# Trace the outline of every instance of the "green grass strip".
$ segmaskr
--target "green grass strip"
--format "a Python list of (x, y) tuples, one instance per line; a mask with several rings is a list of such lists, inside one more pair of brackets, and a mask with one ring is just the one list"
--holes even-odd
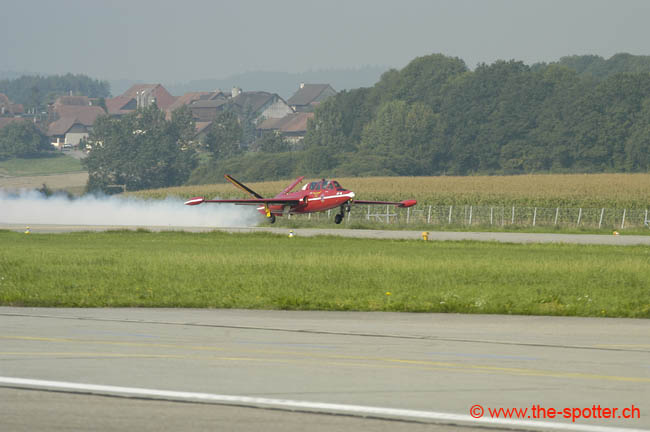
[(170, 307), (439, 312), (627, 317), (650, 318), (650, 249), (646, 246), (613, 246), (402, 241), (343, 238), (336, 237), (291, 238), (269, 234), (188, 233), (170, 232), (159, 233), (118, 231), (101, 233), (28, 234), (0, 231), (0, 304), (18, 306), (95, 307)]
[(48, 157), (36, 158), (25, 158), (27, 159), (16, 158), (0, 161), (0, 174), (11, 177), (32, 176), (49, 175), (71, 173), (84, 171), (80, 161), (68, 155), (58, 154), (54, 154)]

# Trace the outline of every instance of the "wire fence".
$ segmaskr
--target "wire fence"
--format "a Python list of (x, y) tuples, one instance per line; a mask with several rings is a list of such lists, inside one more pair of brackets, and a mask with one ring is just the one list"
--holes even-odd
[[(507, 226), (536, 227), (579, 227), (620, 229), (650, 227), (649, 209), (571, 208), (548, 208), (536, 207), (451, 205), (447, 206), (434, 205), (403, 208), (381, 205), (369, 205), (367, 206), (354, 206), (346, 216), (345, 222), (360, 221), (388, 224), (411, 224), (441, 226), (445, 225), (464, 226), (488, 226), (503, 227)], [(294, 215), (290, 218), (324, 218), (333, 219), (338, 210), (331, 210), (323, 214)]]

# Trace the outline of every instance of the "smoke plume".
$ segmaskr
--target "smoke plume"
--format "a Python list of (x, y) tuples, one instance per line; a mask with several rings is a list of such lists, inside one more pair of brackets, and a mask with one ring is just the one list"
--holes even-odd
[(73, 199), (60, 195), (46, 197), (37, 191), (23, 191), (19, 193), (10, 193), (0, 190), (0, 223), (11, 224), (25, 224), (104, 225), (152, 227), (157, 226), (198, 227), (231, 227), (254, 226), (259, 222), (259, 215), (254, 207), (225, 204), (204, 204), (197, 206), (184, 206), (182, 200), (175, 198), (168, 198), (164, 200), (141, 199), (132, 197), (106, 196), (89, 196)]

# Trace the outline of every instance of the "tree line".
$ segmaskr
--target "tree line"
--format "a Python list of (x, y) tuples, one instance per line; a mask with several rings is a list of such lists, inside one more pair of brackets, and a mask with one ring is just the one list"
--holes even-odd
[(69, 73), (64, 75), (41, 76), (37, 75), (27, 75), (17, 78), (0, 80), (0, 93), (4, 93), (14, 103), (23, 105), (26, 110), (32, 110), (41, 111), (45, 109), (48, 103), (53, 103), (59, 96), (71, 94), (87, 96), (91, 98), (106, 98), (110, 96), (110, 86), (108, 81), (100, 81), (81, 74), (73, 74)]
[(650, 73), (618, 73), (599, 78), (577, 71), (560, 63), (530, 67), (518, 61), (498, 61), (490, 65), (480, 64), (471, 72), (462, 60), (441, 55), (432, 55), (415, 59), (401, 71), (393, 70), (386, 72), (374, 87), (343, 92), (319, 105), (305, 138), (307, 167), (314, 173), (330, 171), (342, 175), (427, 175), (510, 174), (538, 172), (631, 172), (648, 171), (650, 163)]
[(198, 168), (188, 180), (193, 183), (221, 181), (223, 173), (237, 174), (250, 180), (261, 180), (307, 174), (315, 176), (440, 175), (611, 172), (644, 172), (650, 170), (650, 57), (619, 54), (607, 60), (597, 56), (571, 56), (554, 63), (528, 66), (518, 61), (497, 61), (491, 64), (480, 64), (471, 71), (461, 59), (435, 54), (414, 59), (403, 70), (388, 70), (373, 87), (343, 91), (320, 104), (308, 126), (303, 150), (286, 153), (259, 152), (215, 160)]

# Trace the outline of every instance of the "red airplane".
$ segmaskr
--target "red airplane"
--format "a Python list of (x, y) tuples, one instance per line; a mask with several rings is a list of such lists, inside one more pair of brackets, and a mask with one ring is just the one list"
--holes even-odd
[(186, 201), (184, 205), (196, 205), (204, 203), (229, 203), (241, 205), (256, 205), (258, 210), (268, 218), (270, 223), (274, 223), (277, 216), (289, 214), (300, 214), (325, 211), (340, 207), (340, 212), (335, 215), (335, 223), (340, 224), (346, 212), (349, 212), (352, 204), (374, 204), (393, 205), (404, 208), (414, 206), (417, 200), (406, 200), (399, 202), (372, 201), (354, 200), (356, 193), (345, 189), (335, 180), (328, 181), (324, 179), (307, 183), (299, 191), (291, 192), (305, 177), (300, 177), (273, 198), (263, 198), (263, 197), (229, 175), (223, 176), (235, 186), (250, 194), (253, 199), (230, 199), (208, 200), (202, 197), (196, 197)]

